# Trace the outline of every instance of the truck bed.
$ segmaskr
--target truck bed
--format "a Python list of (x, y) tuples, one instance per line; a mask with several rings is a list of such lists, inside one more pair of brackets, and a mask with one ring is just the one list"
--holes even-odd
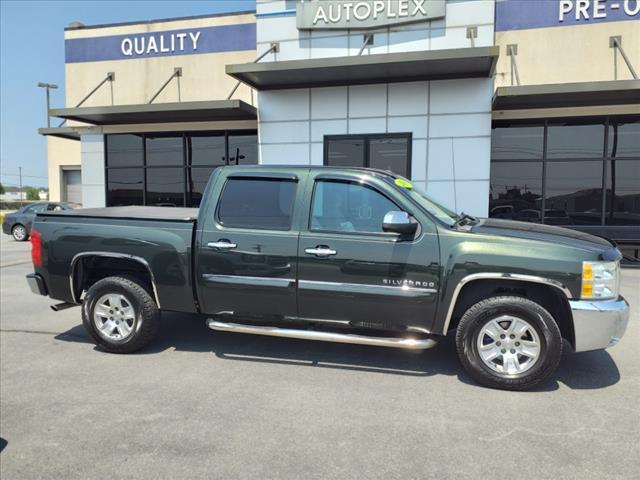
[(193, 222), (198, 218), (198, 208), (166, 207), (144, 206), (123, 206), (121, 207), (91, 208), (85, 208), (70, 210), (52, 211), (42, 212), (37, 215), (43, 216), (86, 217), (99, 218), (122, 219), (173, 221)]
[(198, 212), (197, 208), (182, 208), (129, 206), (123, 207), (93, 208), (37, 213), (33, 228), (41, 234), (43, 254), (47, 267), (35, 269), (45, 280), (50, 297), (74, 303), (78, 298), (70, 286), (70, 279), (77, 277), (82, 270), (81, 258), (103, 257), (113, 259), (112, 263), (124, 259), (133, 259), (150, 270), (160, 304), (163, 309), (186, 312), (196, 312), (192, 284), (191, 257)]

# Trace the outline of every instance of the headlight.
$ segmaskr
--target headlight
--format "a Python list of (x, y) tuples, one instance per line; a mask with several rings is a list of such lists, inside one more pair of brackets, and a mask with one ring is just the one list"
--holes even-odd
[(586, 299), (598, 299), (617, 298), (619, 291), (619, 261), (608, 262), (590, 261), (583, 261), (582, 275), (581, 298)]

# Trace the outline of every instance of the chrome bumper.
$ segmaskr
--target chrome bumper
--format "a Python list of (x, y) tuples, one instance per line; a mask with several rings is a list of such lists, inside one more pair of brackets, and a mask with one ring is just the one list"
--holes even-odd
[(619, 296), (617, 300), (583, 300), (569, 301), (572, 312), (575, 337), (575, 351), (580, 352), (607, 348), (616, 344), (624, 334), (629, 320), (629, 305), (623, 297)]

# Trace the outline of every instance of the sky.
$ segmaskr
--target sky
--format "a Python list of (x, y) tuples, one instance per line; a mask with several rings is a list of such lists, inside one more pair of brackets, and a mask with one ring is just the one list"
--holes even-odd
[[(80, 1), (58, 1), (0, 0), (0, 182), (8, 187), (19, 183), (18, 170), (22, 166), (23, 185), (47, 186), (47, 154), (46, 139), (37, 133), (37, 129), (46, 126), (46, 109), (45, 90), (36, 87), (38, 82), (56, 83), (60, 88), (51, 92), (51, 108), (64, 107), (64, 29), (73, 20), (88, 25), (158, 19), (255, 9), (255, 0), (147, 1)], [(57, 119), (52, 119), (53, 126)]]

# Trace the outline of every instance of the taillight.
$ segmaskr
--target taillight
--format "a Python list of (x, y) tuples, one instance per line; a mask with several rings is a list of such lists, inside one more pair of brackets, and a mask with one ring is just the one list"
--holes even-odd
[(32, 227), (30, 234), (31, 248), (31, 252), (32, 262), (34, 266), (41, 267), (43, 266), (42, 245), (42, 237), (40, 233)]

